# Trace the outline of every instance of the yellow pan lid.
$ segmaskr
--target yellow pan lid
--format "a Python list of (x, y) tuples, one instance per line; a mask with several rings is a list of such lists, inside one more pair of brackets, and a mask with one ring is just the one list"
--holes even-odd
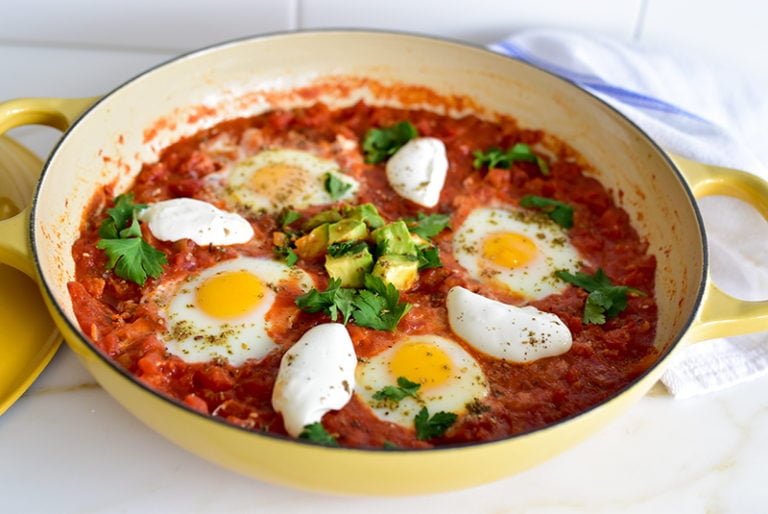
[[(62, 339), (48, 313), (37, 284), (25, 274), (4, 264), (0, 264), (0, 415), (4, 413), (29, 387), (47, 365), (58, 349)], [(43, 164), (32, 152), (9, 137), (0, 135), (0, 219), (5, 219), (17, 214), (30, 202), (37, 179)]]

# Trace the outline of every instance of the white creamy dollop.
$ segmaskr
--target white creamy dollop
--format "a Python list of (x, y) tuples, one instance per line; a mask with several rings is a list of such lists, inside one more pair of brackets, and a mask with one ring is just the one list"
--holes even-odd
[(190, 239), (199, 245), (229, 245), (245, 243), (253, 237), (254, 233), (253, 228), (247, 220), (238, 214), (222, 210), (207, 202), (190, 198), (177, 198), (150, 204), (139, 213), (139, 219), (147, 223), (150, 230), (157, 239), (164, 241), (177, 241), (183, 239)]
[(448, 167), (446, 148), (443, 142), (437, 138), (425, 137), (413, 138), (402, 147), (386, 162), (386, 175), (389, 183), (398, 195), (413, 202), (425, 207), (434, 207), (438, 203), (446, 178)]
[(541, 311), (532, 306), (518, 307), (495, 301), (458, 286), (453, 288), (447, 293), (446, 304), (450, 325), (453, 332), (478, 350), (495, 358), (524, 363), (547, 357), (559, 355), (569, 351), (572, 345), (572, 336), (568, 328), (560, 318), (554, 314)]
[(273, 408), (282, 415), (286, 431), (293, 437), (298, 437), (306, 426), (320, 421), (325, 413), (343, 408), (349, 401), (354, 391), (357, 359), (352, 341), (344, 325), (337, 323), (329, 323), (316, 326), (306, 332), (283, 356), (274, 387), (272, 397)]

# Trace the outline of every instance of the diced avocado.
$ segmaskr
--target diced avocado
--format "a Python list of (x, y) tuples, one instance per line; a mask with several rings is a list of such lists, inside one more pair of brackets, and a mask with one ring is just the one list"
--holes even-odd
[(328, 226), (328, 245), (336, 242), (361, 240), (367, 238), (368, 234), (368, 230), (364, 222), (350, 219), (343, 219)]
[(372, 235), (377, 246), (380, 250), (382, 254), (393, 254), (413, 256), (417, 255), (416, 246), (413, 241), (410, 233), (404, 221), (400, 220), (387, 224), (373, 231)]
[(308, 220), (303, 226), (304, 230), (311, 230), (323, 224), (336, 222), (342, 219), (341, 213), (336, 209), (330, 209), (321, 212), (317, 214)]
[(345, 209), (343, 212), (344, 218), (356, 220), (364, 222), (369, 228), (374, 229), (378, 228), (384, 225), (385, 223), (384, 219), (380, 216), (375, 206), (371, 203), (367, 203)]
[(406, 255), (401, 255), (387, 254), (378, 258), (372, 272), (372, 274), (393, 285), (399, 290), (403, 291), (411, 288), (416, 283), (418, 276), (418, 258)]
[(366, 274), (370, 272), (373, 266), (373, 257), (366, 246), (363, 250), (355, 253), (349, 253), (336, 257), (326, 255), (325, 264), (325, 268), (330, 278), (340, 279), (342, 287), (360, 288), (364, 286), (364, 278)]
[(296, 254), (305, 259), (310, 260), (314, 259), (320, 256), (325, 252), (328, 245), (328, 224), (321, 224), (313, 229), (307, 234), (295, 240)]

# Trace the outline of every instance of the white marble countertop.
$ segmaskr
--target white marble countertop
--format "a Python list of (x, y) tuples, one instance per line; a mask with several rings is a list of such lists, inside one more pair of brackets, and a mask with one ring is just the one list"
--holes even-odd
[[(354, 498), (326, 496), (283, 488), (248, 479), (214, 466), (170, 444), (127, 413), (98, 386), (67, 347), (63, 346), (48, 368), (21, 399), (0, 418), (0, 510), (11, 513), (216, 512), (368, 512), (432, 512), (597, 514), (602, 513), (757, 513), (768, 509), (768, 491), (764, 481), (768, 450), (768, 376), (718, 393), (686, 400), (673, 400), (660, 385), (619, 419), (577, 447), (529, 471), (489, 485), (447, 494), (400, 498)], [(107, 92), (143, 69), (174, 56), (168, 53), (0, 44), (0, 59), (4, 64), (4, 75), (0, 82), (0, 100), (26, 96), (89, 96)], [(21, 128), (10, 133), (43, 157), (59, 134), (49, 129)]]

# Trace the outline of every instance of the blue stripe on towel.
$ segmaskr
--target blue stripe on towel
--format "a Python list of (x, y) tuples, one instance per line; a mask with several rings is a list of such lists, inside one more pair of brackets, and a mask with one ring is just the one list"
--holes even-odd
[(638, 108), (682, 116), (709, 124), (709, 121), (674, 105), (650, 96), (609, 84), (599, 77), (588, 74), (579, 73), (547, 61), (530, 54), (509, 41), (502, 41), (489, 45), (490, 49), (524, 61), (551, 72), (585, 88), (608, 95), (619, 101)]

